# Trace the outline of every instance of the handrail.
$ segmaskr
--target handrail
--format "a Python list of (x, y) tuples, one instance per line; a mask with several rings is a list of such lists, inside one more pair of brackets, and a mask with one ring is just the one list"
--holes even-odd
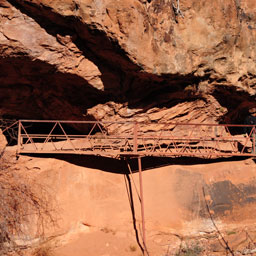
[[(105, 155), (115, 157), (125, 155), (132, 155), (147, 156), (151, 155), (158, 156), (198, 156), (203, 157), (252, 156), (256, 156), (255, 149), (255, 138), (256, 130), (254, 125), (228, 124), (215, 124), (173, 123), (157, 123), (159, 125), (164, 124), (166, 129), (159, 131), (152, 131), (144, 133), (142, 129), (150, 125), (155, 125), (156, 123), (142, 122), (141, 123), (129, 121), (125, 122), (83, 121), (73, 121), (65, 120), (61, 121), (55, 120), (19, 120), (18, 145), (18, 153), (49, 153), (53, 154), (65, 153), (91, 155)], [(134, 127), (123, 134), (117, 132), (113, 134), (108, 134), (108, 127), (115, 124), (128, 125)], [(40, 123), (49, 124), (49, 131), (42, 134), (38, 133), (31, 133), (31, 125), (28, 130), (25, 126), (29, 123), (40, 127)], [(87, 131), (82, 134), (69, 134), (66, 129), (65, 124), (69, 126), (80, 124)], [(230, 132), (230, 127), (235, 128), (247, 128), (251, 133), (246, 135), (241, 134), (233, 136)]]

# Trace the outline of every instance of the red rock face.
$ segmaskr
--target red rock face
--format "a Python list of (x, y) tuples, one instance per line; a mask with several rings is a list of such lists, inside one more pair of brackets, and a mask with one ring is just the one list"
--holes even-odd
[[(158, 122), (233, 123), (242, 123), (250, 108), (255, 107), (256, 79), (256, 0), (203, 0), (180, 0), (180, 11), (175, 0), (23, 0), (0, 0), (0, 117), (38, 119), (66, 119), (120, 121), (151, 121), (155, 123), (149, 130), (162, 130)], [(165, 230), (170, 228), (186, 232), (190, 230), (201, 231), (201, 226), (206, 229), (208, 216), (201, 187), (205, 187), (207, 199), (215, 219), (220, 218), (223, 224), (254, 221), (255, 195), (255, 165), (245, 166), (235, 162), (215, 165), (165, 168), (158, 172), (152, 171), (144, 172), (147, 221), (148, 229)], [(42, 180), (51, 185), (65, 207), (63, 212), (66, 229), (74, 224), (97, 220), (101, 226), (126, 225), (131, 223), (131, 211), (124, 185), (124, 176), (89, 170), (84, 173), (84, 166), (76, 170), (71, 166), (47, 165), (43, 159), (38, 173), (31, 169)], [(109, 133), (120, 128), (115, 126)], [(121, 212), (123, 220), (117, 219)], [(81, 195), (85, 200), (81, 205)], [(92, 206), (89, 210), (87, 202)]]
[(139, 1), (135, 0), (123, 1), (57, 0), (53, 1), (39, 0), (24, 1), (16, 0), (0, 0), (0, 85), (1, 115), (18, 118), (114, 120), (163, 121), (207, 122), (215, 123), (220, 121), (237, 123), (242, 122), (251, 107), (255, 107), (255, 68), (256, 4), (254, 0), (238, 1), (180, 1), (180, 12), (175, 4), (168, 0)]
[[(152, 240), (151, 232), (164, 232), (184, 235), (184, 236), (204, 234), (216, 231), (210, 217), (212, 217), (219, 229), (242, 228), (249, 226), (255, 226), (255, 199), (256, 193), (255, 170), (255, 164), (253, 160), (198, 164), (190, 160), (190, 166), (185, 164), (186, 160), (169, 160), (143, 158), (142, 165), (144, 170), (143, 175), (146, 227), (149, 241)], [(74, 156), (62, 156), (63, 161), (58, 159), (33, 158), (26, 156), (21, 156), (17, 164), (23, 173), (36, 181), (40, 181), (58, 202), (60, 222), (56, 230), (60, 234), (73, 231), (78, 232), (78, 227), (85, 223), (88, 227), (100, 228), (104, 227), (120, 231), (134, 230), (133, 220), (135, 216), (137, 228), (141, 225), (140, 202), (136, 189), (139, 191), (139, 179), (137, 169), (137, 163), (134, 159), (128, 162), (134, 172), (132, 176), (128, 174), (127, 162), (114, 159), (107, 159), (96, 157)], [(206, 203), (210, 209), (207, 210)], [(130, 207), (134, 207), (134, 211)]]

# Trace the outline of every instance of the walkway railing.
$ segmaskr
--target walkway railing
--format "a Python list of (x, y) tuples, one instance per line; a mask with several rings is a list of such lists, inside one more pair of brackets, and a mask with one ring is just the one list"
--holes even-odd
[[(237, 156), (255, 156), (255, 126), (245, 125), (194, 124), (174, 123), (157, 123), (161, 129), (158, 131), (154, 131), (156, 123), (115, 122), (83, 121), (79, 121), (19, 120), (18, 145), (18, 153), (36, 153), (69, 154), (98, 155), (115, 157), (126, 156), (186, 156), (210, 158)], [(80, 134), (74, 131), (79, 130)]]
[[(179, 156), (185, 156), (211, 158), (237, 156), (255, 156), (255, 126), (245, 125), (227, 125), (207, 124), (155, 123), (109, 122), (63, 121), (54, 121), (20, 120), (18, 131), (18, 153), (40, 153), (63, 154), (74, 154), (95, 155), (116, 157), (127, 156), (135, 156), (138, 160), (138, 164), (139, 176), (142, 230), (143, 248), (143, 256), (147, 250), (146, 245), (146, 231), (145, 224), (143, 190), (141, 156), (164, 156), (168, 157)], [(76, 131), (81, 131), (78, 135)]]

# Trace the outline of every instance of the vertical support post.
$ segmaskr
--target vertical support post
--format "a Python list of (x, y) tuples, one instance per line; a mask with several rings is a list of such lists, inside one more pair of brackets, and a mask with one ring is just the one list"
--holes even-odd
[(22, 141), (21, 134), (21, 122), (19, 119), (18, 126), (18, 145), (17, 154), (21, 153), (20, 152), (22, 142), (21, 139)]
[(141, 158), (139, 155), (138, 160), (139, 176), (140, 189), (141, 209), (142, 226), (142, 235), (144, 251), (143, 253), (144, 255), (147, 250), (146, 245), (146, 236), (145, 223), (144, 206), (143, 188), (142, 175), (142, 171)]
[(133, 145), (134, 143), (134, 148), (133, 149), (134, 153), (137, 153), (138, 145), (138, 139), (137, 141), (138, 135), (138, 124), (136, 121), (134, 124), (134, 141)]
[(253, 148), (252, 151), (254, 155), (256, 154), (256, 150), (255, 145), (256, 147), (255, 142), (256, 137), (255, 139), (256, 135), (255, 125), (253, 128), (253, 135), (252, 133), (253, 139), (253, 146), (252, 144)]

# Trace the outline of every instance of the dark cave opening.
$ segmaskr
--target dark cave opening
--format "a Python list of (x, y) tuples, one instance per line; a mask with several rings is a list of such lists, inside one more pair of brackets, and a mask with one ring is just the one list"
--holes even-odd
[[(224, 124), (229, 124), (246, 125), (246, 119), (248, 116), (255, 115), (256, 113), (255, 109), (256, 105), (255, 100), (255, 96), (252, 96), (245, 92), (238, 91), (237, 88), (229, 86), (222, 85), (220, 86), (216, 86), (213, 95), (218, 101), (220, 104), (222, 106), (228, 110), (227, 113), (220, 118), (219, 123)], [(239, 134), (244, 134), (244, 127), (236, 128), (232, 128), (231, 126), (230, 131), (232, 135)]]

